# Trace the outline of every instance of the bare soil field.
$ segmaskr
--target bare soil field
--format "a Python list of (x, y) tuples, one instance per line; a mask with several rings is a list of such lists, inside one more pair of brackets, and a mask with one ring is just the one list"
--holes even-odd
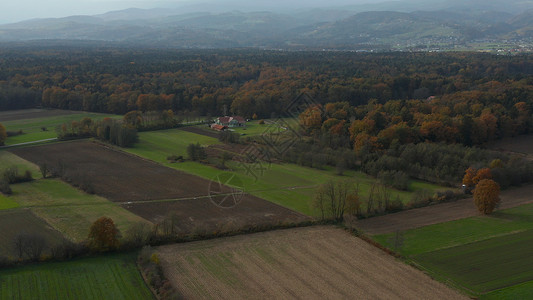
[(148, 200), (190, 198), (208, 196), (209, 181), (174, 169), (168, 168), (147, 160), (88, 141), (76, 141), (63, 143), (15, 149), (11, 152), (38, 165), (44, 163), (56, 169), (59, 164), (63, 164), (66, 176), (76, 185), (87, 183), (93, 187), (96, 194), (116, 202), (144, 201)]
[(205, 128), (200, 128), (196, 126), (188, 126), (180, 128), (181, 130), (193, 133), (210, 137), (219, 139), (218, 138), (219, 136), (219, 132), (210, 129), (206, 126)]
[(5, 256), (13, 258), (18, 258), (14, 246), (14, 240), (17, 235), (23, 234), (37, 235), (43, 237), (47, 242), (49, 247), (57, 246), (65, 240), (62, 235), (51, 227), (45, 222), (36, 216), (28, 209), (19, 209), (15, 210), (8, 210), (0, 211), (0, 256)]
[(78, 111), (58, 110), (52, 109), (26, 109), (22, 110), (0, 111), (0, 122), (4, 122), (16, 120), (30, 119), (37, 118), (41, 118), (57, 116), (76, 114), (81, 113)]
[[(391, 233), (425, 226), (435, 224), (456, 220), (478, 215), (480, 215), (474, 204), (472, 198), (468, 198), (452, 202), (414, 209), (386, 215), (360, 220), (355, 223), (358, 228), (371, 235)], [(515, 188), (503, 191), (500, 196), (501, 200), (499, 209), (504, 209), (518, 206), (524, 204), (533, 203), (533, 185), (529, 185), (523, 187)]]
[(177, 234), (198, 233), (211, 233), (215, 231), (223, 231), (225, 232), (252, 226), (263, 226), (303, 222), (311, 219), (304, 215), (248, 194), (245, 194), (238, 204), (230, 208), (223, 208), (214, 204), (209, 198), (180, 200), (168, 202), (134, 203), (122, 205), (123, 207), (140, 216), (154, 223), (159, 223), (169, 216), (176, 216), (174, 225)]
[(181, 292), (185, 299), (390, 299), (467, 299), (462, 295), (442, 284), (433, 280), (422, 272), (397, 260), (378, 249), (338, 228), (326, 226), (317, 226), (273, 231), (261, 233), (159, 247), (160, 259), (165, 272), (173, 285)]
[[(280, 223), (295, 222), (310, 220), (306, 216), (224, 185), (227, 181), (213, 182), (202, 178), (160, 165), (150, 161), (88, 141), (76, 141), (41, 146), (13, 149), (13, 153), (36, 164), (45, 163), (56, 168), (61, 162), (65, 167), (65, 173), (74, 185), (88, 184), (93, 187), (95, 193), (115, 202), (121, 202), (125, 208), (142, 217), (153, 222), (160, 222), (170, 214), (179, 216), (179, 222), (175, 225), (183, 232), (189, 233), (196, 229), (209, 230), (219, 230), (223, 227), (229, 230), (242, 226), (263, 225), (276, 225)], [(229, 202), (221, 203), (225, 198)], [(237, 200), (232, 199), (235, 193)]]

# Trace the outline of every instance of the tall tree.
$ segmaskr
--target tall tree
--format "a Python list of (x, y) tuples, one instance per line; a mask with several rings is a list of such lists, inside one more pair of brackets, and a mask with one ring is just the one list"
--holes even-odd
[(500, 190), (500, 186), (494, 181), (490, 179), (484, 179), (479, 181), (474, 190), (474, 202), (479, 211), (484, 214), (488, 214), (492, 213), (500, 201), (500, 196), (499, 198)]
[(112, 219), (107, 217), (101, 217), (92, 224), (89, 234), (88, 238), (89, 246), (94, 250), (103, 252), (116, 249), (119, 245), (119, 241), (120, 233), (118, 229), (115, 225)]

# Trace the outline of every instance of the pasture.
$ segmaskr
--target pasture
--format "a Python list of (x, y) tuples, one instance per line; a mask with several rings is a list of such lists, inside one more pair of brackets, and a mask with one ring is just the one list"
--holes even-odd
[(117, 118), (121, 116), (114, 115), (76, 111), (37, 109), (24, 110), (0, 112), (0, 122), (5, 126), (7, 131), (18, 132), (20, 129), (24, 134), (8, 137), (5, 143), (7, 145), (11, 145), (53, 138), (57, 137), (55, 128), (65, 123), (69, 123), (73, 121), (79, 121), (85, 117), (88, 117), (94, 120), (102, 119), (106, 117)]
[(173, 284), (185, 298), (196, 298), (239, 299), (262, 298), (346, 299), (350, 298), (387, 299), (397, 298), (414, 299), (460, 299), (464, 297), (442, 284), (433, 280), (422, 272), (400, 262), (339, 228), (320, 226), (274, 231), (212, 240), (164, 246), (158, 248), (162, 265), (167, 275)]
[[(533, 246), (533, 204), (526, 204), (521, 206), (497, 211), (489, 216), (478, 216), (422, 227), (401, 232), (403, 242), (397, 250), (404, 255), (438, 278), (445, 280), (452, 280), (453, 284), (469, 291), (473, 295), (491, 298), (499, 294), (503, 297), (528, 294), (527, 287), (533, 283), (533, 260), (529, 254)], [(393, 242), (395, 234), (374, 235), (375, 240), (388, 247), (394, 248)]]
[(66, 262), (54, 262), (0, 270), (0, 299), (111, 299), (123, 299), (127, 300), (134, 299), (154, 299), (136, 267), (136, 254), (127, 254), (109, 255), (92, 258), (78, 259)]
[[(251, 164), (232, 161), (226, 163), (228, 167), (232, 169), (231, 173), (235, 174), (240, 180), (245, 191), (253, 195), (310, 216), (315, 216), (319, 213), (312, 206), (314, 192), (319, 185), (330, 180), (348, 179), (353, 182), (354, 186), (359, 185), (360, 196), (367, 197), (372, 185), (376, 183), (375, 179), (361, 172), (351, 171), (346, 171), (343, 176), (338, 176), (332, 167), (321, 170), (290, 164), (267, 163)], [(158, 132), (141, 132), (139, 141), (133, 148), (123, 149), (128, 152), (153, 161), (163, 165), (211, 180), (225, 171), (201, 163), (189, 161), (178, 163), (168, 162), (167, 157), (174, 154), (179, 155), (186, 154), (187, 145), (198, 142), (205, 146), (214, 146), (222, 150), (222, 145), (214, 138), (189, 132), (182, 129), (172, 129)], [(392, 200), (398, 198), (405, 203), (411, 200), (413, 192), (424, 189), (432, 193), (446, 188), (436, 185), (412, 180), (409, 191), (401, 191), (393, 189), (387, 189)]]
[(444, 276), (477, 293), (483, 293), (533, 280), (533, 259), (530, 254), (533, 247), (533, 230), (492, 238), (485, 240), (421, 254), (411, 257), (418, 263), (440, 276)]

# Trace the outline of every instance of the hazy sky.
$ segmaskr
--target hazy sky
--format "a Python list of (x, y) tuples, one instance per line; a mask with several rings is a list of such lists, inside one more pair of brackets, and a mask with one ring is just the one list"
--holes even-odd
[[(257, 5), (259, 10), (279, 6), (302, 7), (356, 4), (361, 3), (382, 2), (387, 0), (331, 0), (327, 1), (321, 0), (215, 0), (161, 0), (157, 1), (149, 0), (48, 0), (0, 0), (0, 24), (7, 23), (36, 18), (42, 18), (63, 17), (73, 15), (91, 15), (103, 13), (114, 10), (119, 10), (133, 7), (140, 8), (172, 7), (176, 8), (184, 5), (189, 6), (197, 5), (208, 2), (216, 2), (220, 8), (223, 3), (229, 2), (237, 5), (227, 5), (233, 9), (244, 6), (251, 7)], [(204, 7), (211, 7), (207, 5)]]

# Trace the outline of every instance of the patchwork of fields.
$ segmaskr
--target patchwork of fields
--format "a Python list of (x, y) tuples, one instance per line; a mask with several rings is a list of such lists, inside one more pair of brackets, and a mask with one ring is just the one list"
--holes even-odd
[[(0, 150), (0, 172), (10, 167), (17, 167), (21, 173), (28, 169), (36, 180), (12, 185), (13, 195), (0, 197), (0, 256), (15, 258), (14, 237), (20, 233), (37, 234), (46, 238), (50, 247), (68, 240), (80, 242), (86, 239), (89, 226), (100, 216), (110, 216), (123, 234), (136, 223), (153, 225), (171, 217), (177, 233), (228, 231), (250, 226), (265, 226), (306, 221), (319, 213), (312, 205), (314, 193), (319, 185), (330, 180), (347, 179), (358, 185), (361, 197), (366, 197), (376, 180), (360, 172), (348, 171), (341, 177), (331, 168), (320, 170), (290, 164), (268, 163), (259, 173), (250, 173), (249, 166), (236, 161), (226, 162), (231, 171), (191, 161), (172, 163), (166, 159), (170, 155), (187, 156), (186, 147), (192, 142), (211, 147), (211, 152), (240, 152), (242, 147), (228, 147), (217, 141), (218, 134), (198, 127), (140, 133), (140, 142), (126, 152), (91, 141), (79, 141)], [(298, 298), (368, 298), (459, 299), (460, 294), (339, 229), (317, 226), (160, 247), (163, 265), (180, 292), (188, 298)], [(490, 216), (478, 216), (469, 199), (363, 220), (358, 224), (378, 242), (395, 249), (432, 276), (471, 295), (486, 299), (533, 298), (533, 258), (529, 255), (533, 247), (533, 206), (531, 197), (533, 185), (503, 192), (501, 209)], [(46, 298), (77, 299), (149, 299), (153, 297), (135, 267), (135, 254), (124, 254), (0, 270), (0, 299), (31, 298), (37, 294)], [(11, 131), (22, 129), (26, 134), (8, 138), (7, 145), (56, 136), (52, 127), (88, 116), (97, 119), (107, 115), (50, 110), (29, 110), (0, 113), (0, 121)], [(416, 190), (440, 191), (443, 187), (412, 180), (409, 191), (388, 190), (392, 199), (398, 198), (406, 204)], [(43, 163), (51, 167), (62, 165), (71, 185), (57, 178), (43, 179), (37, 165)], [(258, 135), (265, 130), (255, 120), (251, 127), (236, 130), (239, 134)], [(528, 153), (529, 146), (519, 141), (506, 150)], [(89, 195), (75, 186), (91, 186), (96, 195)], [(239, 202), (227, 208), (220, 204), (234, 201), (237, 194)], [(222, 173), (236, 180), (219, 182)]]
[(459, 299), (466, 298), (442, 284), (433, 280), (421, 272), (376, 249), (376, 248), (340, 229), (319, 226), (275, 231), (191, 243), (163, 246), (158, 248), (163, 266), (176, 288), (188, 299), (198, 298), (237, 299), (264, 298), (284, 299), (289, 298), (322, 299), (347, 299), (351, 298), (384, 299)]

